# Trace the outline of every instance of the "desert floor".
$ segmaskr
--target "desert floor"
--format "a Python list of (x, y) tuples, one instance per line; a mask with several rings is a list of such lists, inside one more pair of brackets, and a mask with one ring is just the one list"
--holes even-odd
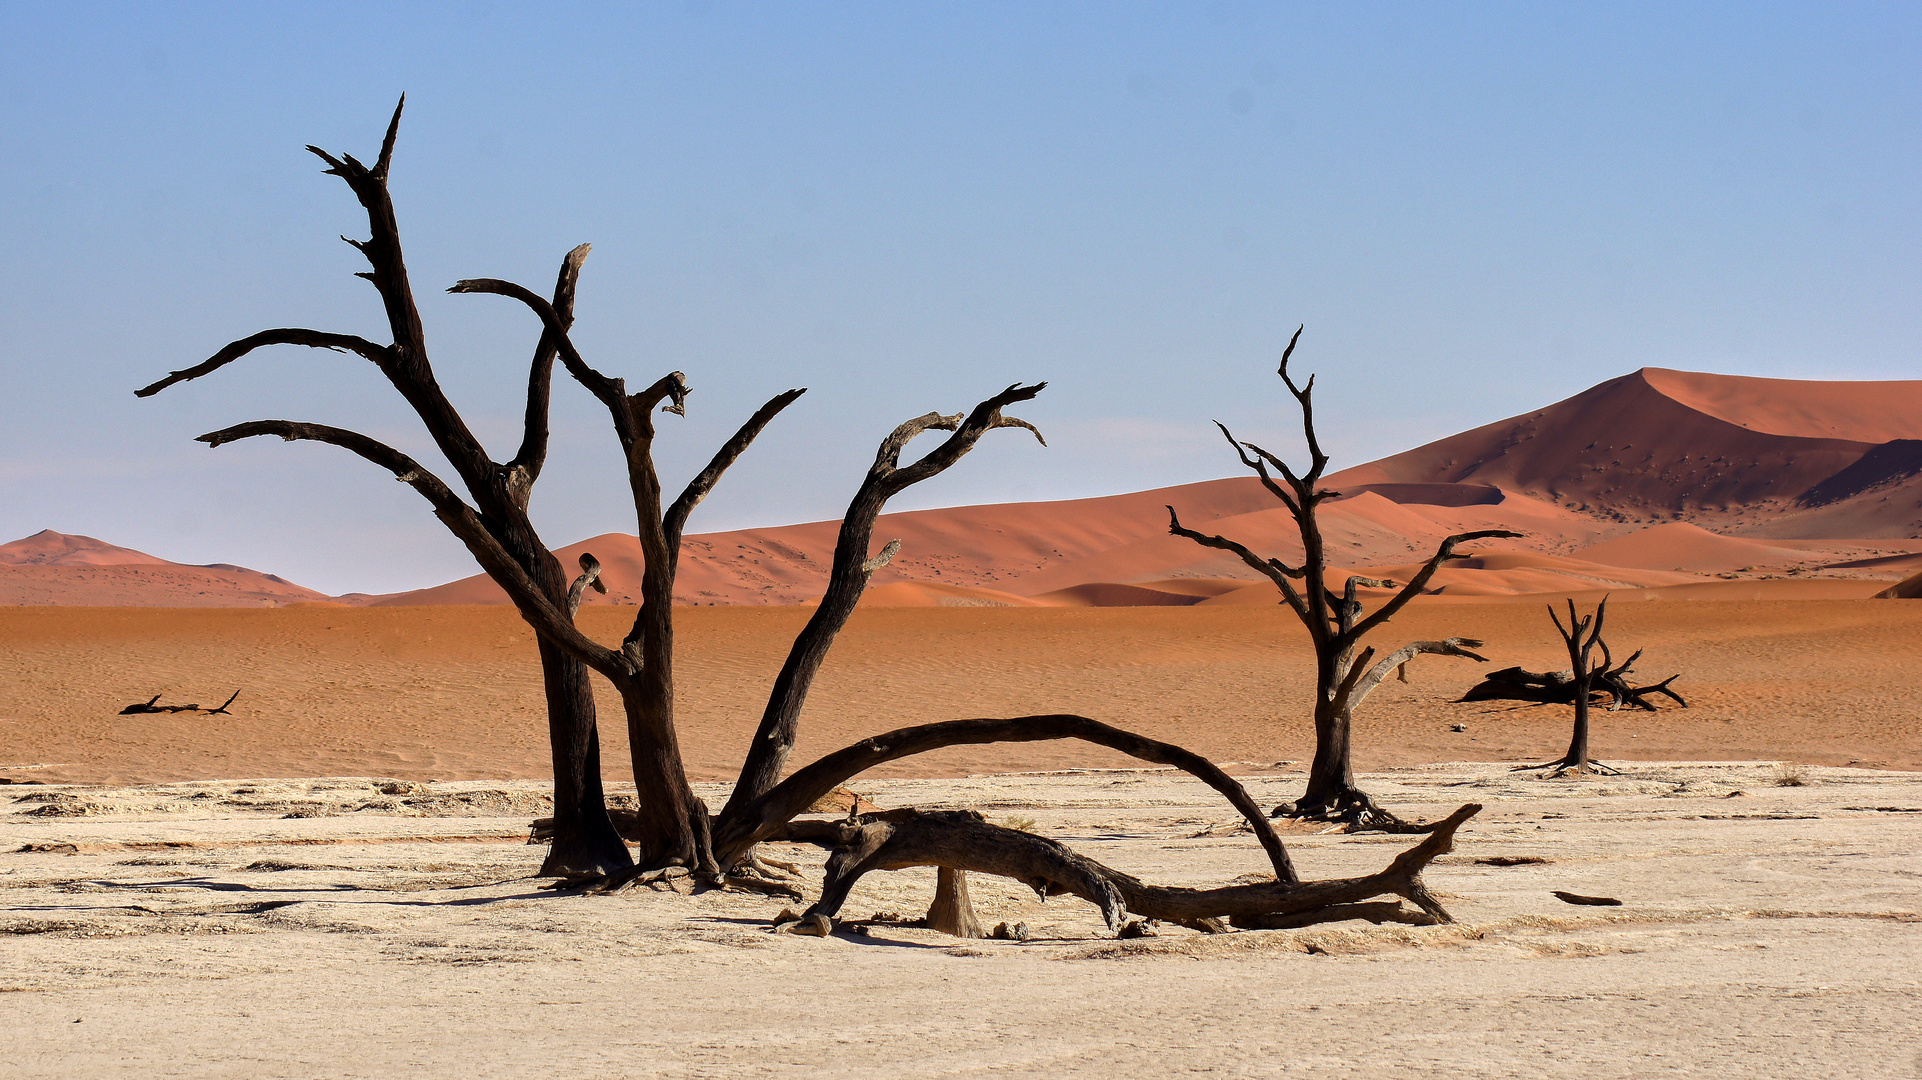
[[(0, 779), (124, 783), (267, 776), (381, 775), (407, 779), (512, 779), (550, 776), (538, 668), (530, 633), (510, 609), (495, 607), (352, 608), (306, 605), (275, 609), (0, 608)], [(958, 717), (1074, 712), (1190, 747), (1218, 761), (1262, 766), (1311, 756), (1312, 662), (1301, 627), (1280, 607), (1212, 608), (881, 608), (859, 612), (828, 658), (804, 719), (797, 763), (881, 730)], [(1591, 748), (1601, 760), (1762, 760), (1922, 769), (1922, 602), (1865, 600), (1653, 601), (1618, 598), (1609, 611), (1608, 638), (1619, 654), (1646, 649), (1636, 671), (1650, 682), (1674, 673), (1692, 708), (1599, 717)], [(1558, 708), (1452, 702), (1489, 667), (1563, 668), (1568, 663), (1541, 603), (1416, 604), (1379, 633), (1388, 649), (1406, 640), (1464, 636), (1486, 640), (1490, 665), (1428, 656), (1411, 665), (1411, 683), (1385, 682), (1357, 720), (1356, 763), (1360, 769), (1455, 760), (1548, 760), (1566, 748), (1569, 716)], [(678, 721), (685, 758), (696, 780), (731, 780), (792, 637), (811, 612), (804, 608), (686, 608), (679, 614)], [(878, 775), (904, 777), (1129, 765), (1129, 758), (1078, 743), (963, 748), (890, 764)], [(123, 705), (148, 699), (216, 705), (239, 688), (233, 715), (116, 715)], [(619, 700), (604, 692), (601, 713), (607, 776), (627, 775)], [(604, 641), (619, 641), (632, 609), (585, 608), (582, 622)]]
[[(612, 898), (554, 895), (529, 877), (540, 851), (519, 841), (542, 800), (535, 782), (410, 784), (361, 779), (195, 783), (106, 788), (16, 787), (0, 825), (0, 1027), (8, 1076), (386, 1077), (393, 1076), (1096, 1076), (1915, 1077), (1922, 1068), (1922, 858), (1922, 777), (1863, 769), (1805, 768), (1802, 787), (1779, 787), (1776, 765), (1642, 763), (1622, 778), (1551, 783), (1514, 776), (1504, 764), (1433, 766), (1370, 775), (1368, 786), (1403, 811), (1433, 816), (1466, 799), (1487, 804), (1426, 877), (1459, 922), (1435, 927), (1359, 923), (1209, 936), (1163, 926), (1158, 937), (1113, 941), (1091, 905), (976, 876), (973, 893), (983, 920), (1026, 922), (1032, 941), (964, 941), (885, 923), (823, 939), (768, 934), (781, 902), (757, 896), (641, 890)], [(1232, 817), (1201, 785), (1163, 770), (870, 782), (867, 792), (886, 805), (975, 807), (993, 819), (1033, 818), (1033, 828), (1153, 881), (1207, 885), (1265, 869), (1256, 844), (1218, 828)], [(1291, 831), (1286, 838), (1310, 878), (1378, 870), (1408, 838)], [(932, 870), (909, 870), (864, 878), (846, 912), (920, 914), (932, 894)], [(1620, 907), (1572, 907), (1550, 896), (1553, 889), (1620, 898)], [(1247, 780), (1263, 802), (1288, 795), (1286, 777)], [(818, 880), (819, 850), (778, 846)]]
[[(503, 609), (0, 610), (0, 738), (0, 1073), (9, 1076), (788, 1076), (1115, 1075), (1644, 1077), (1654, 1075), (1922, 1077), (1922, 774), (1922, 696), (1914, 685), (1922, 606), (1902, 601), (1619, 602), (1609, 613), (1618, 650), (1646, 647), (1650, 679), (1679, 671), (1692, 709), (1600, 715), (1593, 750), (1626, 776), (1545, 783), (1508, 767), (1561, 752), (1569, 722), (1564, 710), (1453, 703), (1479, 665), (1428, 658), (1369, 702), (1357, 734), (1365, 786), (1406, 816), (1437, 816), (1468, 800), (1487, 805), (1426, 877), (1459, 922), (1434, 928), (1350, 922), (1306, 929), (1113, 940), (1089, 905), (976, 876), (973, 896), (985, 922), (1026, 922), (1033, 941), (962, 941), (890, 924), (819, 940), (766, 933), (782, 902), (749, 895), (653, 891), (594, 898), (542, 892), (525, 825), (547, 807), (537, 675), (526, 630)], [(799, 758), (906, 722), (1073, 710), (1199, 749), (1241, 777), (1264, 806), (1299, 794), (1307, 654), (1280, 610), (1166, 609), (879, 609), (858, 616), (822, 675)], [(910, 758), (852, 785), (885, 806), (975, 807), (1157, 883), (1215, 885), (1266, 869), (1258, 847), (1199, 783), (1098, 750), (1051, 742)], [(705, 609), (682, 617), (682, 726), (691, 766), (705, 780), (726, 778), (803, 609)], [(1429, 604), (1396, 619), (1397, 637), (1482, 636), (1495, 666), (1557, 667), (1547, 616), (1537, 604)], [(1284, 834), (1307, 878), (1376, 871), (1410, 839), (1296, 830)], [(934, 872), (914, 869), (865, 878), (844, 915), (924, 912)], [(133, 700), (217, 702), (241, 688), (232, 716), (115, 714)], [(624, 773), (617, 708), (608, 700), (609, 777)], [(1620, 898), (1621, 907), (1570, 907), (1555, 890)], [(792, 845), (781, 854), (807, 865), (812, 896), (822, 852)], [(618, 638), (620, 611), (592, 609), (593, 631)]]

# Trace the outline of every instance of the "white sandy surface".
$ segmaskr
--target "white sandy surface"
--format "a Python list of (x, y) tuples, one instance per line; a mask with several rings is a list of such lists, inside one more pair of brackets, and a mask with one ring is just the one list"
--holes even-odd
[[(1439, 928), (1352, 923), (1207, 936), (1164, 926), (1155, 938), (1113, 941), (1090, 905), (974, 875), (972, 892), (984, 922), (1026, 921), (1034, 941), (964, 941), (892, 925), (820, 940), (765, 932), (782, 902), (744, 894), (655, 891), (591, 898), (540, 891), (523, 828), (544, 804), (537, 782), (412, 783), (357, 779), (229, 781), (107, 788), (24, 785), (0, 787), (0, 1075), (11, 1077), (583, 1077), (1293, 1076), (1451, 1077), (1918, 1077), (1922, 1060), (1922, 777), (1857, 769), (1803, 767), (1804, 787), (1780, 787), (1774, 763), (1639, 763), (1625, 778), (1542, 782), (1491, 764), (1440, 765), (1375, 774), (1364, 785), (1405, 814), (1435, 816), (1471, 799), (1487, 805), (1426, 877), (1459, 921)], [(976, 807), (991, 819), (1034, 818), (1034, 830), (1157, 883), (1218, 884), (1265, 869), (1257, 845), (1229, 830), (1233, 814), (1200, 784), (1167, 772), (1129, 770), (859, 783), (883, 806)], [(1379, 870), (1409, 837), (1285, 832), (1305, 878)], [(932, 893), (932, 869), (869, 875), (842, 914), (922, 913)], [(1264, 775), (1246, 781), (1264, 805), (1299, 794), (1299, 777)], [(819, 889), (819, 850), (779, 845), (808, 868), (807, 894)], [(1621, 898), (1621, 907), (1570, 907), (1553, 890)], [(1538, 857), (1547, 863), (1492, 867), (1489, 857)]]

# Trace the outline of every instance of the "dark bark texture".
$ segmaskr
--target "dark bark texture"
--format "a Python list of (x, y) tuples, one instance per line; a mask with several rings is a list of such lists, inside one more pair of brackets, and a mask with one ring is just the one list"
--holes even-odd
[[(199, 365), (176, 372), (136, 392), (142, 398), (213, 372), (269, 345), (297, 345), (352, 353), (372, 362), (411, 406), (473, 501), (472, 507), (413, 459), (364, 435), (329, 426), (281, 420), (255, 421), (199, 436), (211, 446), (263, 435), (331, 443), (385, 468), (428, 498), (436, 513), (481, 558), (482, 566), (506, 588), (510, 577), (552, 605), (565, 605), (568, 580), (531, 525), (526, 508), (547, 454), (549, 385), (556, 347), (554, 335), (543, 333), (531, 364), (522, 443), (513, 461), (495, 464), (438, 385), (429, 361), (425, 334), (405, 267), (396, 215), (386, 186), (404, 100), (394, 113), (374, 166), (308, 146), (352, 191), (367, 212), (370, 236), (364, 241), (347, 240), (367, 259), (370, 270), (357, 275), (371, 281), (380, 297), (393, 341), (385, 346), (356, 336), (296, 328), (273, 329), (233, 342)], [(556, 790), (555, 837), (542, 872), (555, 874), (615, 871), (630, 864), (629, 855), (608, 820), (601, 785), (593, 698), (585, 669), (565, 653), (543, 646), (541, 653)], [(562, 331), (571, 321), (576, 282), (589, 247), (581, 244), (564, 258), (550, 306)]]
[[(989, 824), (973, 811), (893, 811), (832, 824), (835, 853), (830, 856), (821, 898), (797, 919), (777, 926), (792, 933), (826, 934), (855, 883), (868, 872), (931, 865), (996, 875), (1025, 883), (1042, 897), (1071, 893), (1097, 906), (1111, 931), (1121, 931), (1128, 913), (1217, 933), (1231, 926), (1254, 929), (1354, 918), (1441, 923), (1453, 919), (1421, 880), (1421, 873), (1435, 857), (1452, 850), (1454, 832), (1482, 807), (1469, 803), (1436, 825), (1419, 844), (1397, 855), (1383, 871), (1361, 877), (1307, 882), (1273, 882), (1204, 889), (1155, 886), (1091, 860), (1050, 839)], [(1387, 894), (1412, 902), (1419, 912), (1400, 917), (1361, 903)]]

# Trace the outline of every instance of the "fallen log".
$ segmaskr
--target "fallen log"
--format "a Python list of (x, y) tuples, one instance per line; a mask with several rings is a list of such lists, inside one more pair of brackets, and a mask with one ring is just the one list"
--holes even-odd
[[(1482, 681), (1465, 692), (1458, 702), (1509, 700), (1541, 704), (1574, 705), (1577, 683), (1571, 671), (1535, 672), (1517, 666), (1489, 672)], [(1594, 673), (1590, 696), (1591, 704), (1606, 705), (1613, 712), (1627, 704), (1646, 711), (1657, 711), (1657, 705), (1648, 699), (1654, 695), (1666, 696), (1685, 709), (1688, 703), (1670, 686), (1680, 675), (1673, 675), (1655, 684), (1637, 687), (1625, 679), (1639, 652), (1619, 668)]]

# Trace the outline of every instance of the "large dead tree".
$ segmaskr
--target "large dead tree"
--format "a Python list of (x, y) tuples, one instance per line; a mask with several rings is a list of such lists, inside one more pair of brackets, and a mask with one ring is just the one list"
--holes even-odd
[[(660, 719), (643, 732), (660, 749), (635, 767), (654, 770), (639, 788), (641, 802), (657, 804), (640, 815), (638, 859), (633, 869), (568, 883), (601, 893), (691, 870), (708, 883), (791, 893), (791, 886), (764, 880), (753, 849), (766, 839), (810, 840), (835, 846), (839, 866), (867, 870), (926, 864), (948, 869), (934, 913), (944, 924), (964, 929), (971, 924), (961, 871), (978, 870), (1061, 884), (1061, 890), (1091, 895), (1060, 880), (1073, 877), (1080, 857), (1022, 841), (1031, 858), (1013, 864), (998, 854), (997, 833), (964, 816), (912, 815), (912, 853), (879, 843), (867, 820), (852, 832), (794, 820), (838, 785), (881, 762), (961, 744), (1077, 738), (1184, 769), (1214, 787), (1246, 816), (1270, 858), (1276, 885), (1266, 892), (1213, 891), (1200, 899), (1179, 900), (1108, 870), (1103, 878), (1144, 909), (1138, 913), (1213, 929), (1220, 918), (1287, 919), (1296, 923), (1381, 914), (1380, 905), (1357, 910), (1357, 901), (1386, 893), (1414, 900), (1426, 921), (1447, 918), (1420, 887), (1419, 871), (1451, 843), (1447, 835), (1410, 851), (1382, 874), (1336, 883), (1301, 883), (1284, 846), (1244, 788), (1198, 755), (1081, 717), (1064, 715), (945, 722), (888, 732), (837, 751), (781, 780), (813, 678), (873, 575), (899, 551), (897, 540), (872, 553), (875, 524), (889, 497), (956, 464), (990, 429), (1034, 426), (1001, 413), (1005, 406), (1033, 398), (1046, 384), (1012, 386), (961, 415), (931, 413), (900, 425), (884, 439), (840, 526), (827, 592), (793, 645), (774, 686), (730, 802), (716, 818), (688, 790), (672, 740), (671, 699), (650, 702), (648, 686), (672, 686), (672, 575), (685, 514), (669, 509), (662, 528), (653, 525), (660, 504), (646, 437), (653, 408), (680, 409), (687, 390), (678, 372), (641, 394), (627, 396), (620, 382), (593, 371), (575, 349), (550, 306), (529, 290), (497, 280), (469, 280), (454, 289), (511, 296), (531, 308), (555, 336), (566, 368), (608, 405), (625, 452), (649, 564), (641, 611), (622, 650), (601, 648), (556, 614), (542, 595), (507, 569), (501, 576), (532, 625), (615, 683), (628, 707), (631, 730), (643, 709)], [(792, 391), (764, 407), (674, 505), (691, 507), (772, 414), (791, 400)], [(900, 461), (913, 438), (937, 429), (951, 434), (911, 465)], [(830, 894), (794, 927), (823, 929), (840, 903)], [(1479, 808), (1465, 807), (1443, 826), (1448, 835)], [(484, 534), (470, 528), (478, 558), (489, 563)], [(1452, 642), (1444, 649), (1411, 647), (1403, 661), (1419, 652), (1460, 650), (1464, 643)], [(908, 818), (897, 816), (885, 822), (891, 837)], [(1096, 900), (1113, 922), (1115, 903)]]
[[(1297, 525), (1304, 553), (1299, 566), (1260, 556), (1237, 541), (1184, 528), (1174, 507), (1169, 506), (1170, 532), (1202, 545), (1230, 552), (1277, 585), (1284, 601), (1308, 630), (1316, 656), (1315, 753), (1303, 798), (1275, 809), (1275, 815), (1345, 821), (1354, 826), (1415, 829), (1381, 808), (1355, 784), (1351, 763), (1353, 712), (1388, 675), (1422, 654), (1461, 657), (1485, 663), (1478, 640), (1463, 638), (1411, 642), (1382, 657), (1362, 640), (1389, 620), (1423, 590), (1436, 571), (1448, 561), (1471, 557), (1455, 550), (1459, 544), (1479, 539), (1520, 536), (1508, 530), (1479, 530), (1449, 536), (1407, 583), (1349, 575), (1338, 594), (1329, 586), (1327, 553), (1318, 518), (1318, 505), (1340, 494), (1319, 486), (1329, 460), (1319, 444), (1313, 416), (1313, 377), (1298, 385), (1287, 369), (1300, 335), (1299, 327), (1283, 354), (1278, 373), (1299, 407), (1310, 467), (1298, 475), (1285, 461), (1253, 443), (1238, 441), (1225, 425), (1217, 424), (1243, 464), (1257, 473), (1264, 486), (1287, 508)], [(1372, 612), (1367, 612), (1358, 593), (1363, 588), (1398, 590)]]
[[(552, 823), (576, 853), (583, 822), (598, 821), (599, 855), (574, 862), (550, 855), (547, 869), (569, 883), (609, 891), (648, 878), (692, 874), (710, 884), (756, 884), (755, 845), (772, 838), (826, 842), (835, 848), (825, 894), (805, 919), (790, 925), (824, 932), (854, 880), (870, 870), (931, 864), (952, 871), (946, 921), (967, 922), (959, 872), (976, 870), (1025, 880), (1042, 893), (1075, 892), (1100, 906), (1111, 927), (1126, 911), (1212, 930), (1392, 915), (1369, 897), (1392, 895), (1417, 905), (1414, 919), (1446, 920), (1447, 914), (1421, 886), (1419, 874), (1479, 807), (1465, 805), (1380, 874), (1329, 882), (1301, 882), (1280, 840), (1245, 790), (1206, 759), (1080, 716), (1021, 717), (921, 725), (862, 740), (782, 779), (805, 701), (833, 639), (846, 624), (871, 576), (900, 550), (898, 540), (871, 552), (875, 523), (887, 500), (954, 465), (989, 429), (1018, 427), (1040, 432), (1001, 411), (1045, 385), (1012, 386), (961, 415), (932, 413), (900, 425), (885, 439), (843, 519), (828, 589), (814, 616), (798, 636), (770, 696), (734, 796), (717, 819), (688, 786), (674, 727), (672, 591), (684, 524), (694, 508), (764, 427), (803, 392), (777, 394), (738, 430), (670, 505), (652, 461), (655, 411), (684, 413), (688, 384), (678, 371), (635, 393), (588, 364), (569, 338), (572, 293), (584, 247), (569, 256), (552, 300), (496, 278), (461, 281), (450, 290), (517, 299), (541, 319), (522, 453), (506, 465), (492, 464), (435, 384), (402, 260), (385, 183), (400, 115), (390, 125), (375, 168), (317, 151), (368, 207), (373, 237), (363, 243), (396, 340), (386, 347), (345, 335), (272, 330), (141, 391), (201, 376), (268, 343), (347, 349), (374, 361), (420, 415), (475, 503), (408, 456), (353, 431), (294, 421), (254, 421), (200, 437), (214, 446), (260, 434), (333, 443), (383, 467), (424, 496), (541, 638), (553, 717), (558, 809), (565, 801), (574, 819)], [(958, 744), (1074, 738), (1177, 766), (1210, 784), (1244, 814), (1271, 860), (1275, 881), (1209, 891), (1150, 887), (1041, 838), (995, 828), (971, 816), (906, 811), (821, 824), (795, 819), (837, 784), (881, 762)], [(549, 382), (555, 360), (607, 407), (626, 465), (645, 565), (641, 604), (631, 630), (617, 648), (584, 635), (573, 619), (584, 589), (598, 585), (599, 563), (585, 555), (571, 584), (526, 522), (526, 503), (546, 445)], [(614, 836), (601, 795), (586, 666), (607, 678), (621, 695), (628, 724), (639, 804), (632, 826), (636, 861)], [(1346, 682), (1345, 701), (1418, 652), (1470, 655), (1468, 640), (1416, 643)], [(950, 435), (906, 466), (900, 459), (910, 441), (930, 430)], [(575, 786), (558, 799), (563, 769)]]
[[(385, 310), (393, 341), (384, 345), (353, 335), (298, 328), (269, 329), (230, 344), (199, 365), (176, 372), (136, 392), (140, 398), (209, 374), (268, 345), (293, 345), (351, 353), (374, 364), (414, 410), (473, 501), (471, 508), (438, 478), (404, 454), (362, 434), (326, 425), (283, 420), (260, 420), (201, 435), (197, 440), (216, 447), (244, 438), (268, 435), (327, 443), (344, 448), (385, 469), (427, 496), (444, 523), (483, 532), (498, 555), (557, 609), (568, 604), (569, 579), (531, 525), (527, 507), (548, 452), (551, 378), (557, 347), (554, 336), (543, 333), (530, 364), (521, 444), (508, 462), (495, 463), (437, 384), (429, 358), (424, 327), (410, 286), (387, 182), (404, 99), (394, 113), (375, 164), (370, 168), (351, 155), (336, 156), (311, 145), (306, 148), (328, 164), (325, 172), (345, 180), (367, 213), (371, 235), (364, 241), (347, 241), (367, 258), (371, 270), (357, 275), (373, 283)], [(607, 873), (632, 864), (627, 851), (608, 819), (602, 785), (592, 687), (579, 660), (543, 638), (540, 648), (555, 785), (555, 840), (542, 871), (549, 873)], [(581, 244), (564, 258), (550, 305), (561, 328), (572, 322), (576, 283), (589, 246)]]

